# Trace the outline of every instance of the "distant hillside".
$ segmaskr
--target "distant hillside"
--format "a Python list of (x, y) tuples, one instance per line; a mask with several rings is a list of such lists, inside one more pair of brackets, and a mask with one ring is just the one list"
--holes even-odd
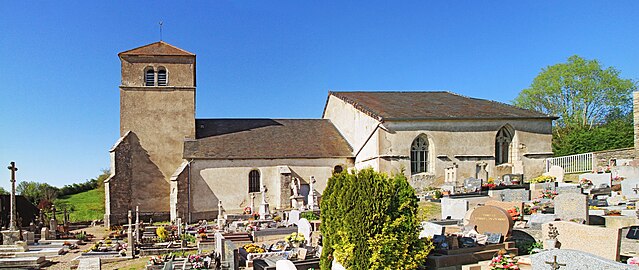
[(104, 191), (103, 187), (95, 189), (75, 194), (61, 197), (55, 200), (55, 204), (58, 211), (61, 211), (65, 207), (72, 210), (70, 213), (70, 222), (100, 220), (104, 218), (105, 200)]

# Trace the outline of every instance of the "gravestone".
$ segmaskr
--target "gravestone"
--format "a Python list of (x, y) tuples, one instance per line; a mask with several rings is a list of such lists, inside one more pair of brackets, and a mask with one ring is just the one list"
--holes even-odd
[(577, 184), (562, 183), (558, 183), (558, 185), (556, 188), (557, 193), (561, 194), (562, 193), (582, 193), (582, 188)]
[(504, 174), (502, 177), (502, 181), (508, 184), (514, 184), (519, 183), (519, 184), (523, 183), (523, 174)]
[(626, 179), (622, 181), (621, 182), (621, 189), (622, 195), (623, 195), (630, 199), (639, 199), (639, 178), (635, 178), (637, 179)]
[(468, 211), (469, 201), (464, 199), (453, 199), (445, 197), (441, 199), (441, 207), (442, 219), (448, 219), (446, 218), (455, 219), (463, 219), (467, 211)]
[(303, 218), (299, 220), (297, 224), (298, 228), (298, 233), (304, 235), (306, 242), (306, 244), (310, 244), (311, 242), (311, 232), (312, 230), (310, 222), (307, 219)]
[(287, 224), (289, 226), (293, 224), (297, 224), (297, 223), (300, 219), (300, 214), (301, 212), (297, 210), (291, 210), (288, 215), (288, 219)]
[(563, 182), (565, 171), (562, 167), (554, 165), (550, 167), (548, 172), (542, 174), (545, 176), (551, 176), (555, 177), (555, 181), (558, 182)]
[(467, 191), (474, 192), (481, 190), (482, 180), (480, 179), (472, 178), (472, 177), (464, 180), (464, 187)]
[(457, 173), (458, 165), (455, 163), (452, 164), (452, 165), (445, 168), (445, 183), (455, 186), (458, 184), (457, 181)]
[(526, 201), (530, 200), (530, 191), (522, 188), (512, 189), (493, 190), (489, 190), (488, 195), (493, 199), (500, 201), (512, 202), (513, 201)]
[(639, 239), (639, 226), (631, 226), (628, 231), (626, 238), (631, 239)]
[[(47, 227), (43, 227), (41, 230), (41, 234), (40, 238), (43, 240), (52, 240), (52, 239), (49, 232), (49, 228)], [(53, 239), (55, 239), (54, 237)]]
[(554, 214), (548, 214), (537, 213), (530, 215), (528, 225), (533, 229), (537, 229), (537, 230), (541, 229), (542, 224), (555, 221), (555, 219), (558, 217)]
[(588, 253), (576, 250), (562, 249), (555, 249), (534, 254), (530, 256), (531, 262), (532, 270), (552, 270), (551, 265), (554, 261), (559, 265), (564, 265), (556, 269), (563, 270), (621, 270), (637, 270), (636, 266), (621, 263)]
[(422, 230), (420, 231), (419, 238), (432, 237), (436, 235), (443, 235), (444, 233), (444, 226), (435, 223), (424, 221), (425, 222), (421, 222)]
[(34, 232), (26, 231), (22, 233), (23, 237), (23, 240), (28, 244), (26, 245), (31, 245), (35, 243), (35, 234)]
[(557, 228), (558, 235), (557, 239), (560, 244), (560, 249), (571, 249), (599, 255), (605, 259), (619, 261), (620, 255), (621, 229), (615, 228), (608, 228), (585, 225), (567, 221), (556, 221), (548, 223), (542, 225), (542, 241), (548, 239), (548, 228), (550, 223)]
[(616, 176), (624, 177), (626, 180), (631, 179), (639, 179), (639, 167), (631, 166), (616, 166), (611, 169), (613, 177)]
[(516, 215), (516, 217), (519, 217), (523, 215), (523, 202), (521, 201), (505, 202), (493, 200), (490, 200), (485, 202), (486, 207), (487, 206), (495, 206), (507, 211), (510, 209), (516, 208), (519, 215)]
[(469, 224), (475, 227), (476, 231), (481, 234), (490, 233), (500, 233), (507, 238), (509, 236), (513, 226), (513, 221), (510, 215), (504, 210), (500, 208), (493, 206), (481, 206), (474, 209), (469, 219)]
[(476, 165), (476, 168), (477, 172), (475, 178), (480, 179), (484, 181), (487, 181), (488, 179), (488, 173), (486, 169), (486, 168), (488, 164), (485, 162), (481, 162)]
[(584, 179), (584, 178), (589, 180), (593, 182), (593, 186), (597, 188), (601, 186), (601, 184), (605, 184), (609, 186), (610, 188), (611, 180), (611, 173), (585, 173), (579, 175), (579, 179)]
[(573, 193), (564, 193), (557, 195), (554, 199), (555, 215), (560, 219), (564, 221), (578, 220), (582, 220), (588, 225), (588, 205), (587, 196), (583, 194)]

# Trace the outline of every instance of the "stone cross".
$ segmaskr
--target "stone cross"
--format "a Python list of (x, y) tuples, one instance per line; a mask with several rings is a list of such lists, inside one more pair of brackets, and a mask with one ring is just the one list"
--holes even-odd
[(637, 231), (639, 231), (639, 227), (635, 227), (635, 228), (631, 230), (635, 232), (632, 233), (635, 235), (637, 235)]
[(632, 188), (635, 194), (638, 194), (639, 188), (639, 184), (636, 184), (634, 188)]
[(218, 214), (217, 219), (218, 229), (222, 229), (224, 225), (224, 219), (222, 205), (222, 201), (220, 200), (218, 200)]
[(256, 194), (252, 193), (250, 195), (251, 200), (250, 205), (250, 209), (251, 213), (249, 214), (253, 214), (255, 211), (255, 202), (254, 204), (255, 195)]
[(551, 262), (545, 262), (545, 263), (550, 265), (551, 266), (553, 270), (557, 270), (560, 269), (561, 266), (566, 266), (566, 264), (561, 264), (557, 262), (557, 257), (555, 254), (553, 257), (553, 261)]
[(18, 169), (15, 165), (14, 161), (10, 162), (10, 166), (8, 168), (11, 172), (10, 174), (11, 176), (10, 180), (11, 184), (10, 205), (10, 217), (9, 230), (14, 231), (17, 229), (16, 218), (17, 218), (16, 201), (15, 195), (16, 191), (15, 185), (16, 179), (15, 174)]

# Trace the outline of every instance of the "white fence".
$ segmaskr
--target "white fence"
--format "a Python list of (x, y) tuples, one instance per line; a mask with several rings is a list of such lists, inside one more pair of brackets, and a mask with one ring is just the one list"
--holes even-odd
[(557, 166), (562, 167), (565, 171), (565, 173), (576, 173), (592, 171), (595, 163), (593, 153), (585, 153), (581, 154), (566, 156), (551, 158), (546, 158), (546, 172), (548, 172), (551, 166)]

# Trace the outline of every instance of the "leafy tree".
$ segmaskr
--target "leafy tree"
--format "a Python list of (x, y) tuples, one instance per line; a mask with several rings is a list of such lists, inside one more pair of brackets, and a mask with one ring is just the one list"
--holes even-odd
[(57, 198), (59, 190), (57, 188), (45, 183), (40, 183), (32, 181), (23, 181), (18, 184), (16, 188), (16, 192), (21, 195), (25, 196), (28, 200), (37, 205), (38, 205), (41, 200), (53, 201)]
[(1, 187), (0, 188), (0, 195), (8, 195), (9, 193), (8, 191)]
[(627, 113), (630, 109), (632, 100), (631, 93), (637, 89), (637, 84), (633, 80), (620, 78), (620, 72), (613, 67), (603, 68), (597, 60), (588, 60), (576, 55), (568, 57), (568, 61), (544, 68), (534, 80), (529, 88), (523, 90), (514, 101), (515, 105), (524, 108), (531, 109), (559, 117), (556, 125), (562, 128), (567, 127), (587, 128), (602, 123), (610, 112), (617, 110)]
[(328, 184), (322, 196), (321, 211), (321, 229), (323, 237), (323, 248), (321, 262), (321, 269), (330, 269), (332, 260), (335, 259), (348, 269), (415, 269), (424, 264), (428, 253), (434, 248), (428, 239), (418, 239), (420, 226), (417, 216), (417, 199), (412, 188), (403, 174), (399, 174), (392, 177), (376, 172), (372, 169), (365, 169), (354, 173), (343, 172), (334, 175), (328, 180)]

